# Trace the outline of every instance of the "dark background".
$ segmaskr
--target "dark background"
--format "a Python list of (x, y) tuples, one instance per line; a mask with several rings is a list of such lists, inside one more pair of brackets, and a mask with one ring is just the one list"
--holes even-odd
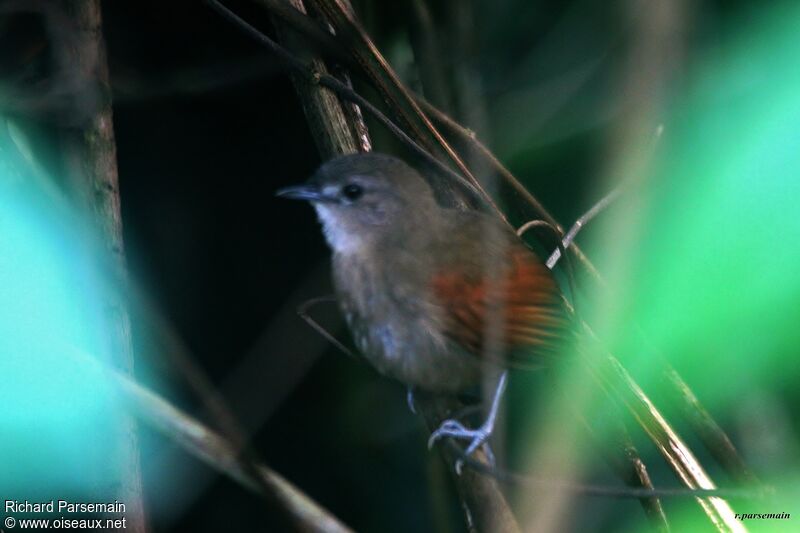
[[(102, 4), (114, 98), (114, 113), (126, 244), (132, 277), (153, 306), (134, 317), (140, 377), (182, 407), (209, 421), (164, 354), (180, 341), (226, 396), (263, 460), (358, 531), (403, 531), (464, 530), (463, 520), (437, 454), (426, 452), (424, 426), (406, 409), (404, 389), (332, 349), (295, 315), (295, 307), (306, 298), (328, 294), (327, 250), (310, 208), (273, 198), (275, 188), (304, 180), (320, 162), (291, 82), (269, 54), (198, 1), (116, 1)], [(462, 55), (476, 74), (486, 114), (471, 123), (561, 222), (569, 222), (591, 205), (596, 166), (601, 165), (615, 121), (626, 110), (615, 94), (615, 80), (630, 51), (626, 1), (608, 3), (508, 0), (472, 3), (472, 41)], [(258, 499), (143, 427), (143, 447), (146, 505), (155, 531), (277, 530), (280, 518)], [(7, 77), (19, 76), (35, 92), (52, 80), (52, 60), (45, 29), (36, 15), (16, 15), (2, 26)], [(412, 87), (419, 85), (408, 46), (409, 1), (357, 4), (372, 34)], [(704, 2), (692, 6), (691, 23), (682, 31), (687, 58), (715, 45), (723, 28), (740, 15), (735, 2)], [(640, 511), (635, 501), (585, 499), (573, 527), (608, 529)], [(16, 110), (30, 128), (46, 138), (75, 119), (64, 112), (65, 102), (49, 94), (40, 108)], [(269, 18), (246, 2), (229, 2), (238, 12), (272, 35)], [(335, 311), (322, 308), (314, 313), (343, 336)], [(378, 150), (393, 148), (379, 128), (371, 123)], [(601, 464), (591, 475), (600, 482), (617, 483)], [(437, 22), (447, 18), (448, 3), (432, 2)], [(565, 100), (559, 97), (565, 84), (574, 89)]]

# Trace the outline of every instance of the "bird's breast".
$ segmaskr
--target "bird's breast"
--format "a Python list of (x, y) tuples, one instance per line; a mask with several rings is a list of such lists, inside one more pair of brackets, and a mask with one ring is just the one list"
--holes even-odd
[(405, 284), (399, 281), (400, 276), (388, 269), (377, 271), (359, 262), (340, 257), (334, 259), (334, 283), (344, 316), (357, 346), (367, 361), (381, 373), (406, 385), (433, 391), (458, 391), (478, 383), (480, 370), (476, 360), (466, 355), (443, 334), (439, 312), (422, 293), (428, 287), (417, 287), (411, 282)]

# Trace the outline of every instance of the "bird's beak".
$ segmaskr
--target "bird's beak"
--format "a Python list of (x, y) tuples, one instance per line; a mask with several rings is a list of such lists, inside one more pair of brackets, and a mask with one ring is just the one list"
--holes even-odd
[(332, 200), (321, 192), (322, 191), (317, 187), (313, 185), (304, 184), (302, 185), (296, 185), (282, 188), (276, 191), (276, 196), (283, 198), (298, 200), (302, 200), (314, 202), (328, 202)]

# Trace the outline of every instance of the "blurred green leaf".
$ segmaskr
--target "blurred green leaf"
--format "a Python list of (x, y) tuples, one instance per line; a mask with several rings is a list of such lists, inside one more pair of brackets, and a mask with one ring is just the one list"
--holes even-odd
[[(800, 20), (798, 5), (786, 3), (742, 29), (742, 34), (719, 55), (700, 65), (693, 84), (675, 104), (658, 161), (643, 188), (644, 200), (629, 247), (630, 272), (622, 277), (617, 292), (627, 295), (613, 323), (612, 334), (618, 351), (630, 357), (639, 344), (633, 324), (641, 324), (653, 345), (677, 364), (706, 400), (733, 400), (747, 384), (759, 381), (766, 385), (786, 385), (800, 374), (800, 361), (796, 354), (800, 341), (800, 223), (796, 210), (800, 195)], [(620, 235), (605, 233), (594, 249), (617, 249), (607, 243)]]
[(111, 439), (116, 403), (113, 392), (93, 374), (85, 372), (67, 353), (77, 349), (94, 354), (101, 353), (103, 329), (97, 283), (89, 268), (84, 238), (75, 218), (68, 220), (63, 209), (54, 209), (51, 199), (39, 189), (38, 170), (33, 167), (30, 152), (22, 153), (3, 121), (0, 125), (0, 378), (0, 404), (3, 408), (0, 424), (0, 469), (4, 472), (2, 486), (7, 497), (17, 499), (39, 497), (50, 498), (83, 493), (116, 469)]

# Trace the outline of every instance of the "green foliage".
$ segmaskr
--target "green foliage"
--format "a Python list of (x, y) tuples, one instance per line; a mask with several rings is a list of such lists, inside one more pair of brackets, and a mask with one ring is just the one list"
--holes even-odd
[(629, 297), (615, 324), (615, 336), (624, 353), (636, 345), (636, 333), (630, 325), (639, 322), (657, 348), (687, 372), (690, 382), (699, 385), (706, 399), (735, 399), (738, 386), (782, 386), (800, 373), (796, 350), (800, 343), (800, 251), (800, 220), (795, 211), (800, 192), (800, 69), (796, 68), (800, 39), (796, 30), (800, 10), (787, 4), (748, 29), (720, 55), (699, 66), (695, 82), (674, 105), (658, 160), (644, 187), (644, 197), (639, 224), (629, 243), (631, 270), (620, 290)]
[(34, 168), (9, 135), (8, 124), (3, 120), (0, 129), (0, 251), (0, 401), (4, 413), (0, 417), (0, 434), (13, 437), (0, 439), (0, 470), (4, 471), (2, 487), (9, 498), (52, 498), (81, 493), (96, 483), (87, 474), (111, 473), (116, 466), (108, 457), (109, 417), (114, 416), (115, 399), (110, 388), (80, 367), (68, 354), (76, 349), (95, 354), (100, 352), (102, 331), (96, 284), (89, 277), (79, 229), (73, 220), (65, 220), (32, 184), (36, 181)]

